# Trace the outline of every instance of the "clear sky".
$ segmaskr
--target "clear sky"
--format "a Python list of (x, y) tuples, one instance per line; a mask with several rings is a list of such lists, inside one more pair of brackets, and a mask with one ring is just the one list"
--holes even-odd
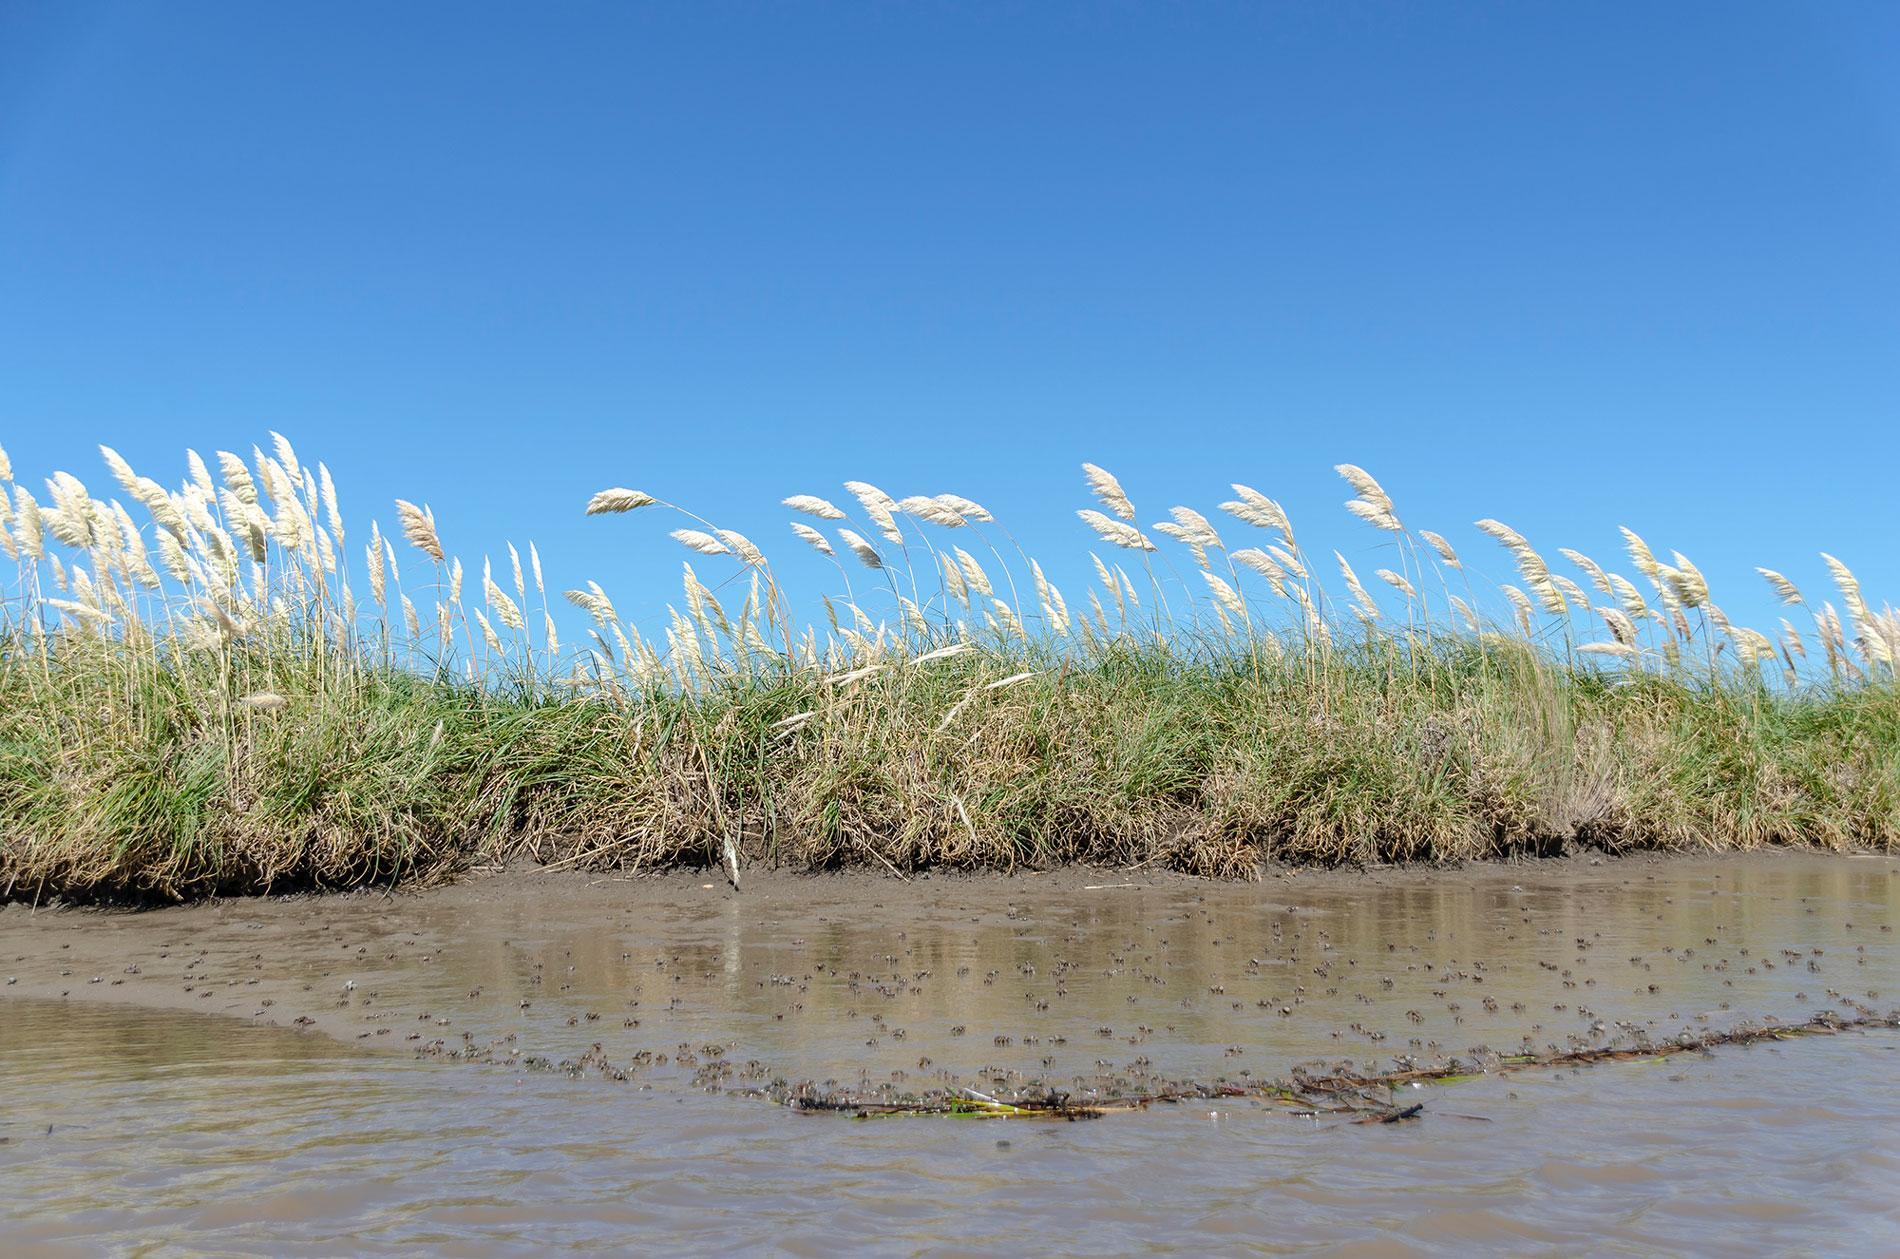
[(275, 428), (334, 470), (357, 535), (399, 495), (433, 504), (449, 546), (469, 560), (534, 537), (559, 586), (597, 577), (630, 613), (675, 597), (679, 552), (650, 517), (582, 518), (591, 491), (620, 483), (679, 500), (793, 558), (779, 497), (865, 478), (898, 495), (949, 490), (983, 501), (1076, 586), (1086, 571), (1081, 459), (1116, 470), (1150, 521), (1181, 501), (1210, 512), (1237, 479), (1284, 500), (1308, 543), (1380, 564), (1379, 538), (1344, 514), (1332, 463), (1360, 462), (1384, 482), (1408, 524), (1437, 528), (1499, 577), (1509, 565), (1469, 522), (1502, 517), (1545, 551), (1568, 545), (1612, 559), (1622, 523), (1697, 560), (1737, 619), (1773, 624), (1757, 562), (1822, 589), (1821, 548), (1857, 568), (1877, 606), (1900, 590), (1900, 72), (1900, 6), (1888, 4), (478, 4), (0, 3), (0, 438), (23, 477), (67, 467), (105, 489), (99, 441), (169, 484), (183, 476), (183, 447), (247, 449)]

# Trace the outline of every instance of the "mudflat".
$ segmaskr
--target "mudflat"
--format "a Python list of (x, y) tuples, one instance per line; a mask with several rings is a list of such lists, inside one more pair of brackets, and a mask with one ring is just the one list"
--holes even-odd
[[(1183, 1225), (1249, 1239), (1383, 1238), (1392, 1248), (1610, 1243), (1772, 1251), (1824, 1225), (1845, 1241), (1900, 1237), (1900, 1207), (1885, 1188), (1900, 1165), (1895, 1031), (1855, 1031), (1576, 1070), (1498, 1071), (1507, 1055), (1669, 1041), (1739, 1027), (1894, 1014), (1900, 1003), (1900, 859), (1764, 852), (1714, 857), (1588, 857), (1440, 869), (1286, 871), (1245, 885), (1135, 869), (962, 876), (748, 874), (739, 893), (712, 871), (631, 878), (512, 869), (422, 891), (238, 900), (140, 912), (12, 906), (0, 912), (1, 1234), (49, 1242), (191, 1228), (194, 1240), (275, 1238), (398, 1249), (432, 1237), (489, 1245), (619, 1241), (630, 1226), (659, 1247), (815, 1245), (839, 1225), (889, 1245), (1011, 1250), (1016, 1211), (1071, 1224), (1038, 1248), (1085, 1251), (1180, 1236)], [(942, 1095), (1103, 1097), (1190, 1087), (1244, 1089), (1303, 1070), (1390, 1071), (1395, 1065), (1470, 1064), (1474, 1078), (1382, 1099), (1424, 1108), (1406, 1124), (1365, 1126), (1248, 1097), (1196, 1098), (1085, 1124), (899, 1118), (864, 1124), (766, 1103), (789, 1092), (887, 1102)], [(719, 1213), (728, 1194), (776, 1197), (773, 1212)], [(283, 1206), (250, 1214), (230, 1205), (241, 1190)]]

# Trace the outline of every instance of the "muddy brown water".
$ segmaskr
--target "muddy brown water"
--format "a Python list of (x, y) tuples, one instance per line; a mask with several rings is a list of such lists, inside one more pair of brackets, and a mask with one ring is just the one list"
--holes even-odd
[(1785, 854), (1714, 859), (1573, 860), (1467, 870), (1288, 875), (1245, 886), (1114, 871), (928, 880), (755, 875), (740, 895), (708, 877), (508, 873), (424, 893), (245, 901), (141, 913), (0, 909), (0, 1253), (539, 1253), (555, 1248), (664, 1252), (1119, 1253), (1158, 1250), (1358, 1253), (1900, 1253), (1900, 1031), (1851, 1032), (1637, 1063), (1504, 1074), (1408, 1091), (1423, 1117), (1401, 1125), (1362, 1125), (1246, 1100), (1193, 1101), (1085, 1122), (805, 1116), (745, 1093), (779, 1078), (873, 1096), (966, 1086), (1001, 1094), (1043, 1083), (1086, 1096), (1178, 1080), (1252, 1082), (1317, 1062), (1375, 1066), (1590, 1043), (1640, 1032), (1658, 1040), (1753, 1020), (1900, 1008), (1900, 860)]

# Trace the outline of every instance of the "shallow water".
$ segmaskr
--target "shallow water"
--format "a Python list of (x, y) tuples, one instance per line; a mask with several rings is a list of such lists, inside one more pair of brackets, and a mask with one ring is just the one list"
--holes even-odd
[[(1152, 1249), (1413, 1252), (1896, 1252), (1900, 1239), (1900, 1032), (1860, 1032), (1580, 1070), (1521, 1072), (1409, 1092), (1427, 1105), (1416, 1123), (1364, 1126), (1245, 1101), (1185, 1103), (1083, 1123), (803, 1116), (736, 1091), (777, 1077), (910, 1092), (954, 1083), (1005, 1092), (1036, 1081), (1121, 1092), (1163, 1079), (1270, 1078), (1315, 1059), (1371, 1065), (1600, 1040), (1626, 1023), (1660, 1039), (1736, 1021), (1900, 1005), (1900, 861), (1779, 856), (1283, 878), (1246, 886), (1108, 874), (962, 880), (753, 879), (742, 896), (695, 880), (513, 875), (426, 894), (256, 901), (141, 914), (0, 910), (0, 1112), (0, 1251), (300, 1253), (596, 1249), (1120, 1253)], [(529, 1069), (529, 1059), (585, 1059), (579, 1073)]]

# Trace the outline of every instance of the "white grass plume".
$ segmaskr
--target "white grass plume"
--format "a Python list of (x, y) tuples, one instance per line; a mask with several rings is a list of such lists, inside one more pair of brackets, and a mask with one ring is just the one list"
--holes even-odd
[(782, 500), (782, 505), (793, 510), (824, 520), (841, 520), (846, 518), (846, 513), (826, 499), (811, 495), (792, 495)]
[(601, 490), (592, 496), (587, 505), (585, 515), (623, 513), (651, 505), (659, 501), (643, 491), (620, 487)]
[(1096, 464), (1084, 462), (1082, 468), (1090, 488), (1100, 502), (1124, 522), (1133, 522), (1136, 518), (1136, 513), (1133, 505), (1116, 477)]
[(444, 552), (439, 539), (432, 513), (426, 506), (419, 506), (406, 500), (398, 499), (396, 505), (404, 535), (410, 544), (439, 564), (444, 562)]
[(1156, 549), (1155, 544), (1132, 525), (1113, 519), (1094, 509), (1080, 509), (1077, 514), (1092, 529), (1105, 540), (1116, 546), (1134, 550), (1152, 551)]

